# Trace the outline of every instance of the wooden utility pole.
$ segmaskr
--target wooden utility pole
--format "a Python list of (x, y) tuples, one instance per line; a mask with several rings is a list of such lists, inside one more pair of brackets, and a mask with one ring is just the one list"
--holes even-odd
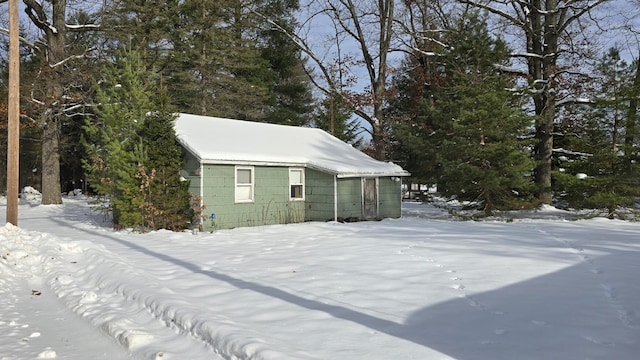
[(19, 82), (19, 31), (18, 0), (9, 0), (9, 78), (8, 101), (8, 124), (7, 179), (7, 202), (6, 221), (14, 225), (18, 226), (18, 204), (19, 182)]

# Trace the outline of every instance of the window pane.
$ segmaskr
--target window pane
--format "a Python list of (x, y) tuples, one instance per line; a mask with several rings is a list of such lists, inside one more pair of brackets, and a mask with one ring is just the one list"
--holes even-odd
[(240, 184), (251, 184), (251, 169), (237, 169), (237, 183)]
[(291, 198), (301, 198), (303, 197), (302, 192), (303, 186), (301, 185), (291, 185)]
[(300, 170), (291, 170), (290, 173), (290, 183), (293, 184), (302, 184), (302, 171)]
[(237, 187), (236, 188), (236, 201), (248, 201), (252, 200), (251, 187), (249, 186), (239, 186)]

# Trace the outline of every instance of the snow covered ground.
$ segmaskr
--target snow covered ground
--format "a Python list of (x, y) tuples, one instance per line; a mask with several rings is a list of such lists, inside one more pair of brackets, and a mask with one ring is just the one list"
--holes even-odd
[[(48, 358), (67, 359), (520, 359), (639, 359), (640, 347), (640, 224), (599, 218), (569, 222), (567, 213), (551, 208), (509, 221), (464, 222), (451, 220), (445, 211), (428, 205), (406, 202), (402, 219), (343, 224), (330, 222), (256, 227), (197, 234), (162, 231), (144, 234), (112, 231), (103, 217), (91, 211), (85, 198), (67, 198), (62, 206), (40, 206), (24, 199), (19, 209), (19, 226), (0, 226), (0, 360)], [(5, 219), (6, 206), (0, 202), (0, 218)]]

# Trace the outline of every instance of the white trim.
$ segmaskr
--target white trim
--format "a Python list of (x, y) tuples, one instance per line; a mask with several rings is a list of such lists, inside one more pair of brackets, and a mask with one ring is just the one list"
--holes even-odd
[[(288, 171), (289, 177), (289, 201), (304, 201), (305, 199), (306, 184), (305, 181), (305, 172), (304, 168), (298, 167), (294, 167), (296, 168), (289, 168), (289, 173)], [(292, 197), (292, 195), (291, 190), (293, 185), (298, 185), (302, 186), (301, 197)], [(291, 173), (295, 171), (300, 171), (301, 183), (295, 183), (295, 184), (291, 182)]]
[(200, 159), (202, 163), (209, 165), (227, 165), (250, 166), (271, 166), (294, 167), (308, 168), (331, 174), (337, 175), (339, 178), (370, 177), (385, 177), (392, 176), (403, 177), (410, 176), (410, 173), (406, 171), (380, 172), (347, 172), (337, 173), (333, 170), (325, 167), (316, 165), (308, 162), (283, 162), (271, 161), (267, 162), (263, 161), (241, 160), (208, 159), (202, 159), (195, 153), (193, 153), (195, 157)]
[(270, 162), (263, 161), (241, 160), (229, 160), (207, 159), (202, 159), (203, 163), (210, 165), (229, 165), (252, 166), (271, 166), (294, 167), (306, 167), (307, 164), (298, 162), (282, 162), (268, 161)]
[[(199, 176), (200, 186), (200, 209), (203, 209), (204, 205), (204, 165), (201, 161), (200, 164), (200, 172)], [(203, 229), (204, 227), (204, 220), (202, 216), (200, 216), (200, 224)]]
[(337, 223), (338, 217), (338, 204), (337, 185), (337, 175), (334, 175), (334, 217), (334, 221), (336, 221)]
[[(234, 203), (253, 203), (255, 200), (255, 168), (252, 166), (234, 166)], [(238, 170), (250, 170), (250, 177), (251, 175), (250, 184), (247, 186), (245, 183), (240, 186), (244, 188), (249, 187), (250, 191), (250, 199), (243, 199), (239, 200), (238, 197), (238, 191), (237, 193), (238, 187)]]
[(357, 172), (349, 173), (343, 173), (337, 174), (337, 178), (353, 178), (364, 177), (368, 178), (391, 177), (393, 176), (398, 177), (403, 177), (410, 176), (410, 173), (404, 171), (401, 172), (378, 172), (380, 173), (369, 172), (355, 173)]

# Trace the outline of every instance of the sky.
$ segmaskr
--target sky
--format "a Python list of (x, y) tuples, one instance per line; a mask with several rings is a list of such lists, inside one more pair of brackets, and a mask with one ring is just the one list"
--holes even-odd
[[(63, 205), (39, 206), (37, 193), (21, 198), (19, 228), (8, 224), (0, 228), (0, 360), (47, 358), (66, 359), (569, 359), (636, 359), (640, 349), (640, 223), (600, 218), (588, 213), (569, 212), (547, 207), (537, 211), (508, 213), (482, 221), (458, 221), (449, 214), (452, 203), (427, 204), (404, 202), (402, 218), (356, 223), (316, 222), (223, 230), (211, 233), (112, 231), (107, 217), (91, 210), (85, 197), (65, 197)], [(0, 198), (0, 217), (7, 209)]]

